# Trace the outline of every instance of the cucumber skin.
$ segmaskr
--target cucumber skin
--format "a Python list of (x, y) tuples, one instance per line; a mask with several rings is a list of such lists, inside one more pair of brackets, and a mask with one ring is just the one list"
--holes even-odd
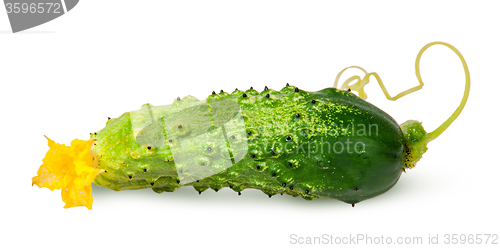
[[(131, 119), (131, 112), (127, 112), (117, 118), (108, 120), (105, 128), (91, 135), (96, 141), (92, 149), (96, 153), (99, 160), (99, 168), (106, 170), (95, 178), (94, 184), (116, 190), (150, 188), (159, 193), (166, 191), (171, 192), (182, 186), (191, 185), (200, 193), (209, 188), (217, 191), (224, 187), (229, 187), (238, 193), (247, 188), (259, 189), (269, 196), (281, 193), (302, 197), (309, 200), (317, 198), (333, 198), (352, 204), (382, 194), (391, 188), (398, 180), (403, 170), (405, 140), (400, 127), (394, 119), (378, 108), (349, 92), (331, 88), (327, 88), (317, 92), (296, 91), (294, 86), (288, 86), (279, 91), (268, 89), (260, 93), (252, 89), (210, 95), (205, 102), (212, 104), (232, 99), (240, 104), (242, 118), (234, 118), (242, 121), (249, 135), (236, 135), (240, 142), (248, 142), (248, 153), (237, 163), (223, 171), (200, 180), (181, 185), (178, 172), (172, 153), (177, 142), (166, 135), (165, 139), (168, 144), (162, 147), (148, 146), (137, 143), (132, 130), (132, 120), (136, 123), (142, 120)], [(307, 154), (307, 144), (320, 144), (340, 142), (348, 139), (354, 144), (361, 141), (365, 146), (364, 153), (353, 153), (319, 152)], [(201, 154), (214, 165), (223, 160), (229, 160), (218, 153), (209, 156), (197, 146), (182, 147), (187, 156)], [(175, 102), (162, 115), (168, 117), (170, 111), (185, 109), (190, 110), (192, 106), (203, 103), (190, 96)], [(359, 124), (367, 126), (377, 125), (378, 129), (377, 135), (357, 135), (360, 131)], [(288, 151), (275, 150), (273, 155), (268, 144), (293, 142)], [(344, 127), (351, 122), (355, 124), (354, 131), (350, 130), (346, 133), (331, 131), (343, 123)], [(215, 144), (214, 151), (222, 150), (227, 144)], [(195, 116), (209, 112), (194, 112), (190, 115)], [(263, 126), (270, 127), (264, 132), (259, 132)], [(194, 131), (188, 129), (187, 137)], [(226, 139), (232, 130), (227, 130)], [(190, 173), (188, 168), (181, 173)], [(211, 126), (219, 131), (219, 126)], [(311, 135), (306, 135), (307, 129)], [(234, 155), (238, 151), (231, 151)], [(163, 126), (164, 130), (170, 128)], [(287, 141), (289, 135), (292, 139)]]

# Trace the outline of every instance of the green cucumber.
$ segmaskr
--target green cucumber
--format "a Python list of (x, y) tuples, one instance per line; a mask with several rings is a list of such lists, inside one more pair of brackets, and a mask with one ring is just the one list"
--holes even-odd
[[(205, 101), (199, 101), (191, 97), (180, 99), (168, 107), (154, 107), (146, 104), (140, 111), (126, 113), (115, 119), (110, 119), (104, 129), (91, 135), (96, 141), (93, 150), (100, 155), (100, 169), (106, 170), (95, 178), (94, 184), (117, 190), (151, 188), (156, 192), (173, 191), (183, 185), (191, 185), (200, 193), (209, 188), (217, 191), (228, 186), (238, 193), (247, 188), (258, 189), (270, 196), (283, 193), (308, 199), (323, 198), (334, 198), (352, 204), (380, 194), (390, 189), (398, 180), (404, 169), (405, 138), (397, 122), (386, 113), (350, 92), (329, 88), (316, 92), (306, 92), (292, 86), (286, 86), (278, 92), (267, 88), (260, 93), (253, 89), (228, 93), (213, 94)], [(155, 123), (160, 128), (151, 128), (147, 135), (160, 137), (141, 144), (140, 135), (133, 136)], [(157, 119), (147, 118), (151, 112)], [(133, 126), (144, 128), (134, 130)]]
[[(163, 106), (143, 105), (140, 110), (127, 112), (117, 118), (110, 118), (102, 130), (92, 133), (89, 141), (74, 140), (70, 146), (60, 145), (49, 139), (49, 150), (39, 171), (32, 181), (40, 187), (63, 189), (62, 197), (67, 207), (80, 206), (92, 207), (91, 183), (115, 190), (122, 190), (150, 188), (156, 192), (171, 192), (182, 186), (191, 186), (200, 193), (210, 188), (217, 191), (227, 186), (239, 194), (245, 189), (251, 188), (260, 190), (270, 197), (277, 194), (288, 194), (310, 200), (318, 198), (334, 198), (353, 205), (361, 201), (384, 193), (396, 184), (403, 171), (413, 168), (427, 150), (427, 143), (438, 137), (460, 114), (467, 100), (470, 87), (470, 76), (464, 58), (456, 48), (444, 42), (432, 42), (420, 50), (416, 62), (416, 73), (420, 84), (393, 97), (389, 95), (378, 74), (370, 73), (359, 67), (355, 67), (365, 72), (364, 78), (352, 76), (338, 90), (336, 86), (341, 74), (349, 67), (340, 72), (333, 87), (314, 92), (308, 92), (289, 85), (278, 91), (265, 87), (260, 93), (252, 88), (242, 91), (212, 93), (207, 99), (202, 101), (190, 96), (179, 98), (172, 104)], [(458, 55), (463, 65), (466, 77), (465, 91), (461, 103), (454, 113), (433, 132), (427, 133), (419, 122), (410, 120), (400, 125), (388, 114), (366, 101), (364, 88), (372, 75), (376, 78), (388, 100), (395, 100), (424, 87), (419, 70), (420, 57), (426, 49), (437, 44), (447, 46)], [(358, 91), (359, 97), (350, 91)]]

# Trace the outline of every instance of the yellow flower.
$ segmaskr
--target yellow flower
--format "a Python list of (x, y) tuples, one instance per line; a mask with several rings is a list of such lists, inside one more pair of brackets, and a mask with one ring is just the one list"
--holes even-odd
[(90, 210), (92, 207), (92, 191), (91, 184), (95, 177), (104, 170), (97, 169), (97, 161), (90, 149), (95, 139), (85, 141), (76, 139), (71, 142), (71, 146), (66, 146), (63, 144), (58, 144), (46, 137), (50, 148), (45, 157), (38, 171), (38, 175), (32, 178), (32, 185), (36, 184), (39, 187), (46, 187), (52, 190), (57, 189), (61, 189), (62, 200), (66, 203), (65, 208), (77, 206), (85, 206)]

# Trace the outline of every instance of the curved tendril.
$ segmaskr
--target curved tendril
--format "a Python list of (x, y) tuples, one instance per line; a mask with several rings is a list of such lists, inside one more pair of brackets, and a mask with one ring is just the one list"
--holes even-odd
[[(343, 72), (351, 68), (356, 68), (362, 70), (365, 74), (362, 79), (358, 76), (353, 76), (346, 80), (339, 89), (342, 90), (350, 89), (353, 91), (357, 91), (360, 98), (365, 99), (367, 98), (367, 94), (365, 93), (364, 88), (369, 82), (370, 76), (374, 76), (379, 84), (385, 96), (389, 100), (396, 100), (404, 96), (419, 90), (425, 85), (421, 77), (419, 65), (422, 54), (430, 47), (437, 44), (446, 46), (452, 50), (461, 60), (465, 74), (465, 89), (463, 97), (460, 104), (453, 114), (441, 125), (433, 131), (427, 134), (426, 139), (428, 142), (436, 138), (448, 128), (451, 124), (459, 115), (463, 109), (468, 98), (470, 87), (470, 73), (464, 58), (460, 52), (456, 48), (449, 44), (444, 42), (432, 42), (423, 47), (419, 52), (416, 59), (415, 66), (416, 75), (419, 82), (419, 85), (402, 92), (393, 97), (391, 97), (378, 74), (374, 72), (369, 73), (359, 66), (351, 66), (340, 71), (335, 80), (334, 84), (334, 88), (337, 88), (338, 82)], [(350, 85), (348, 84), (355, 80), (357, 80), (354, 84)]]
[[(339, 89), (342, 90), (351, 89), (349, 90), (357, 91), (360, 98), (365, 99), (367, 99), (367, 96), (364, 90), (365, 85), (369, 83), (369, 77), (367, 71), (361, 67), (357, 66), (351, 66), (346, 68), (339, 72), (335, 80), (334, 84), (334, 88), (337, 88), (338, 82), (343, 72), (351, 68), (356, 68), (361, 70), (365, 73), (365, 77), (362, 79), (358, 76), (356, 75), (351, 77), (345, 81)], [(348, 84), (355, 80), (357, 80), (357, 82), (352, 85)]]
[(451, 45), (447, 43), (441, 42), (434, 42), (430, 43), (422, 48), (417, 57), (416, 63), (415, 68), (416, 66), (416, 74), (419, 81), (422, 82), (420, 74), (419, 65), (420, 58), (423, 52), (428, 48), (433, 45), (439, 44), (447, 47), (451, 49), (460, 59), (462, 63), (465, 75), (465, 87), (464, 94), (460, 103), (460, 104), (450, 117), (446, 121), (433, 131), (427, 134), (426, 138), (427, 142), (432, 141), (444, 132), (459, 115), (463, 109), (467, 101), (470, 89), (470, 73), (468, 67), (464, 58), (460, 52), (456, 48)]

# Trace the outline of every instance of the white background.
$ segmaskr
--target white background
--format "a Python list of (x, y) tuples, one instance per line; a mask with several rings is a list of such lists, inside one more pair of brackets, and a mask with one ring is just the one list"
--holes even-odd
[[(0, 247), (117, 247), (121, 246), (158, 247), (282, 247), (292, 245), (291, 234), (303, 237), (327, 234), (336, 237), (363, 234), (373, 237), (423, 237), (424, 248), (430, 235), (439, 235), (439, 243), (444, 244), (446, 234), (499, 234), (499, 190), (498, 127), (500, 51), (499, 45), (500, 4), (494, 1), (364, 1), (153, 1), (83, 0), (69, 13), (53, 21), (18, 34), (12, 34), (6, 13), (0, 9), (1, 154)], [(354, 207), (333, 199), (306, 200), (279, 195), (270, 199), (260, 191), (246, 190), (239, 196), (228, 188), (215, 192), (208, 190), (200, 196), (189, 186), (172, 193), (157, 194), (150, 190), (124, 191), (118, 192), (93, 186), (93, 211), (82, 207), (63, 209), (60, 192), (31, 186), (31, 179), (36, 173), (48, 148), (44, 134), (57, 142), (68, 144), (74, 139), (89, 139), (89, 133), (102, 129), (108, 117), (116, 117), (149, 102), (154, 105), (170, 104), (177, 96), (192, 95), (202, 100), (213, 91), (268, 87), (280, 90), (287, 82), (310, 92), (332, 86), (337, 73), (347, 66), (358, 65), (381, 76), (392, 96), (417, 84), (414, 61), (419, 49), (431, 41), (445, 41), (457, 47), (463, 54), (470, 68), (472, 82), (469, 100), (463, 112), (447, 131), (429, 145), (429, 149), (415, 169), (403, 174), (397, 185), (386, 194), (361, 202)], [(386, 100), (374, 80), (366, 89), (369, 101), (393, 116), (400, 123), (412, 118), (422, 122), (427, 131), (432, 131), (456, 109), (463, 94), (464, 74), (459, 60), (452, 51), (442, 46), (433, 46), (424, 55), (420, 64), (425, 87), (420, 91), (394, 102)]]

